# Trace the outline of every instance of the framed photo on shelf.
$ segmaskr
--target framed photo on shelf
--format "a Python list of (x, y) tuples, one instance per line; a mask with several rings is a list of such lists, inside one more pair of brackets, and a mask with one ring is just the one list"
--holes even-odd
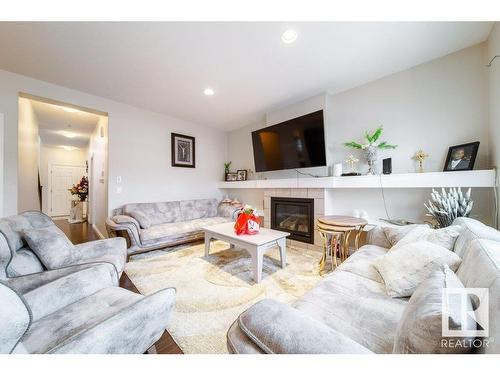
[(474, 165), (478, 150), (480, 142), (474, 142), (470, 143), (452, 146), (449, 149), (444, 168), (444, 171), (458, 171), (473, 170)]
[(228, 172), (230, 173), (226, 173), (225, 177), (225, 181), (237, 181), (238, 179), (238, 173)]
[(190, 136), (173, 133), (171, 133), (171, 165), (175, 167), (195, 168), (195, 138)]
[(247, 170), (237, 170), (237, 180), (240, 181), (246, 181), (247, 179)]

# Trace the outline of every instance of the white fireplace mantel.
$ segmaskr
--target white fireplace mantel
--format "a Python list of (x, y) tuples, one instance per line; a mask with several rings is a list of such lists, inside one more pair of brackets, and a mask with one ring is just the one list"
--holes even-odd
[(495, 177), (495, 170), (480, 170), (448, 172), (406, 173), (399, 174), (377, 175), (351, 176), (333, 177), (274, 179), (227, 182), (218, 182), (218, 188), (223, 189), (257, 189), (280, 188), (322, 188), (326, 189), (349, 188), (367, 188), (371, 189), (384, 188), (435, 188), (446, 187), (492, 187), (496, 186)]

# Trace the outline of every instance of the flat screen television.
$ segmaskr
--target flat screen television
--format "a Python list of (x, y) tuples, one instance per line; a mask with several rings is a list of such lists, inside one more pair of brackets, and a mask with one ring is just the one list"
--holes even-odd
[(323, 109), (312, 113), (252, 132), (252, 138), (255, 167), (257, 172), (325, 166), (326, 162)]

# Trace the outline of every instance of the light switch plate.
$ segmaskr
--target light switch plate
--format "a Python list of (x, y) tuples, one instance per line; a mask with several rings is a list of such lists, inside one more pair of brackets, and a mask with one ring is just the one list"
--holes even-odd
[(121, 184), (122, 180), (122, 177), (121, 176), (117, 176), (116, 182), (118, 183), (116, 184)]

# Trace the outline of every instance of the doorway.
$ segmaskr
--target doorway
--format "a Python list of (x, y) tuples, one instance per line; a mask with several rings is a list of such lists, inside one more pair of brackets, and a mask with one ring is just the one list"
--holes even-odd
[(69, 216), (71, 208), (71, 202), (73, 198), (68, 188), (79, 183), (82, 177), (87, 175), (86, 166), (82, 165), (58, 164), (52, 163), (49, 165), (48, 194), (48, 206), (49, 216), (54, 218), (64, 216)]
[[(107, 216), (107, 182), (104, 178), (107, 174), (108, 151), (107, 132), (107, 113), (102, 112), (80, 106), (22, 93), (19, 93), (19, 175), (18, 208), (20, 212), (28, 210), (40, 210), (54, 219), (68, 219), (70, 224), (87, 220), (100, 235)], [(98, 171), (90, 165), (95, 162), (98, 167)]]

